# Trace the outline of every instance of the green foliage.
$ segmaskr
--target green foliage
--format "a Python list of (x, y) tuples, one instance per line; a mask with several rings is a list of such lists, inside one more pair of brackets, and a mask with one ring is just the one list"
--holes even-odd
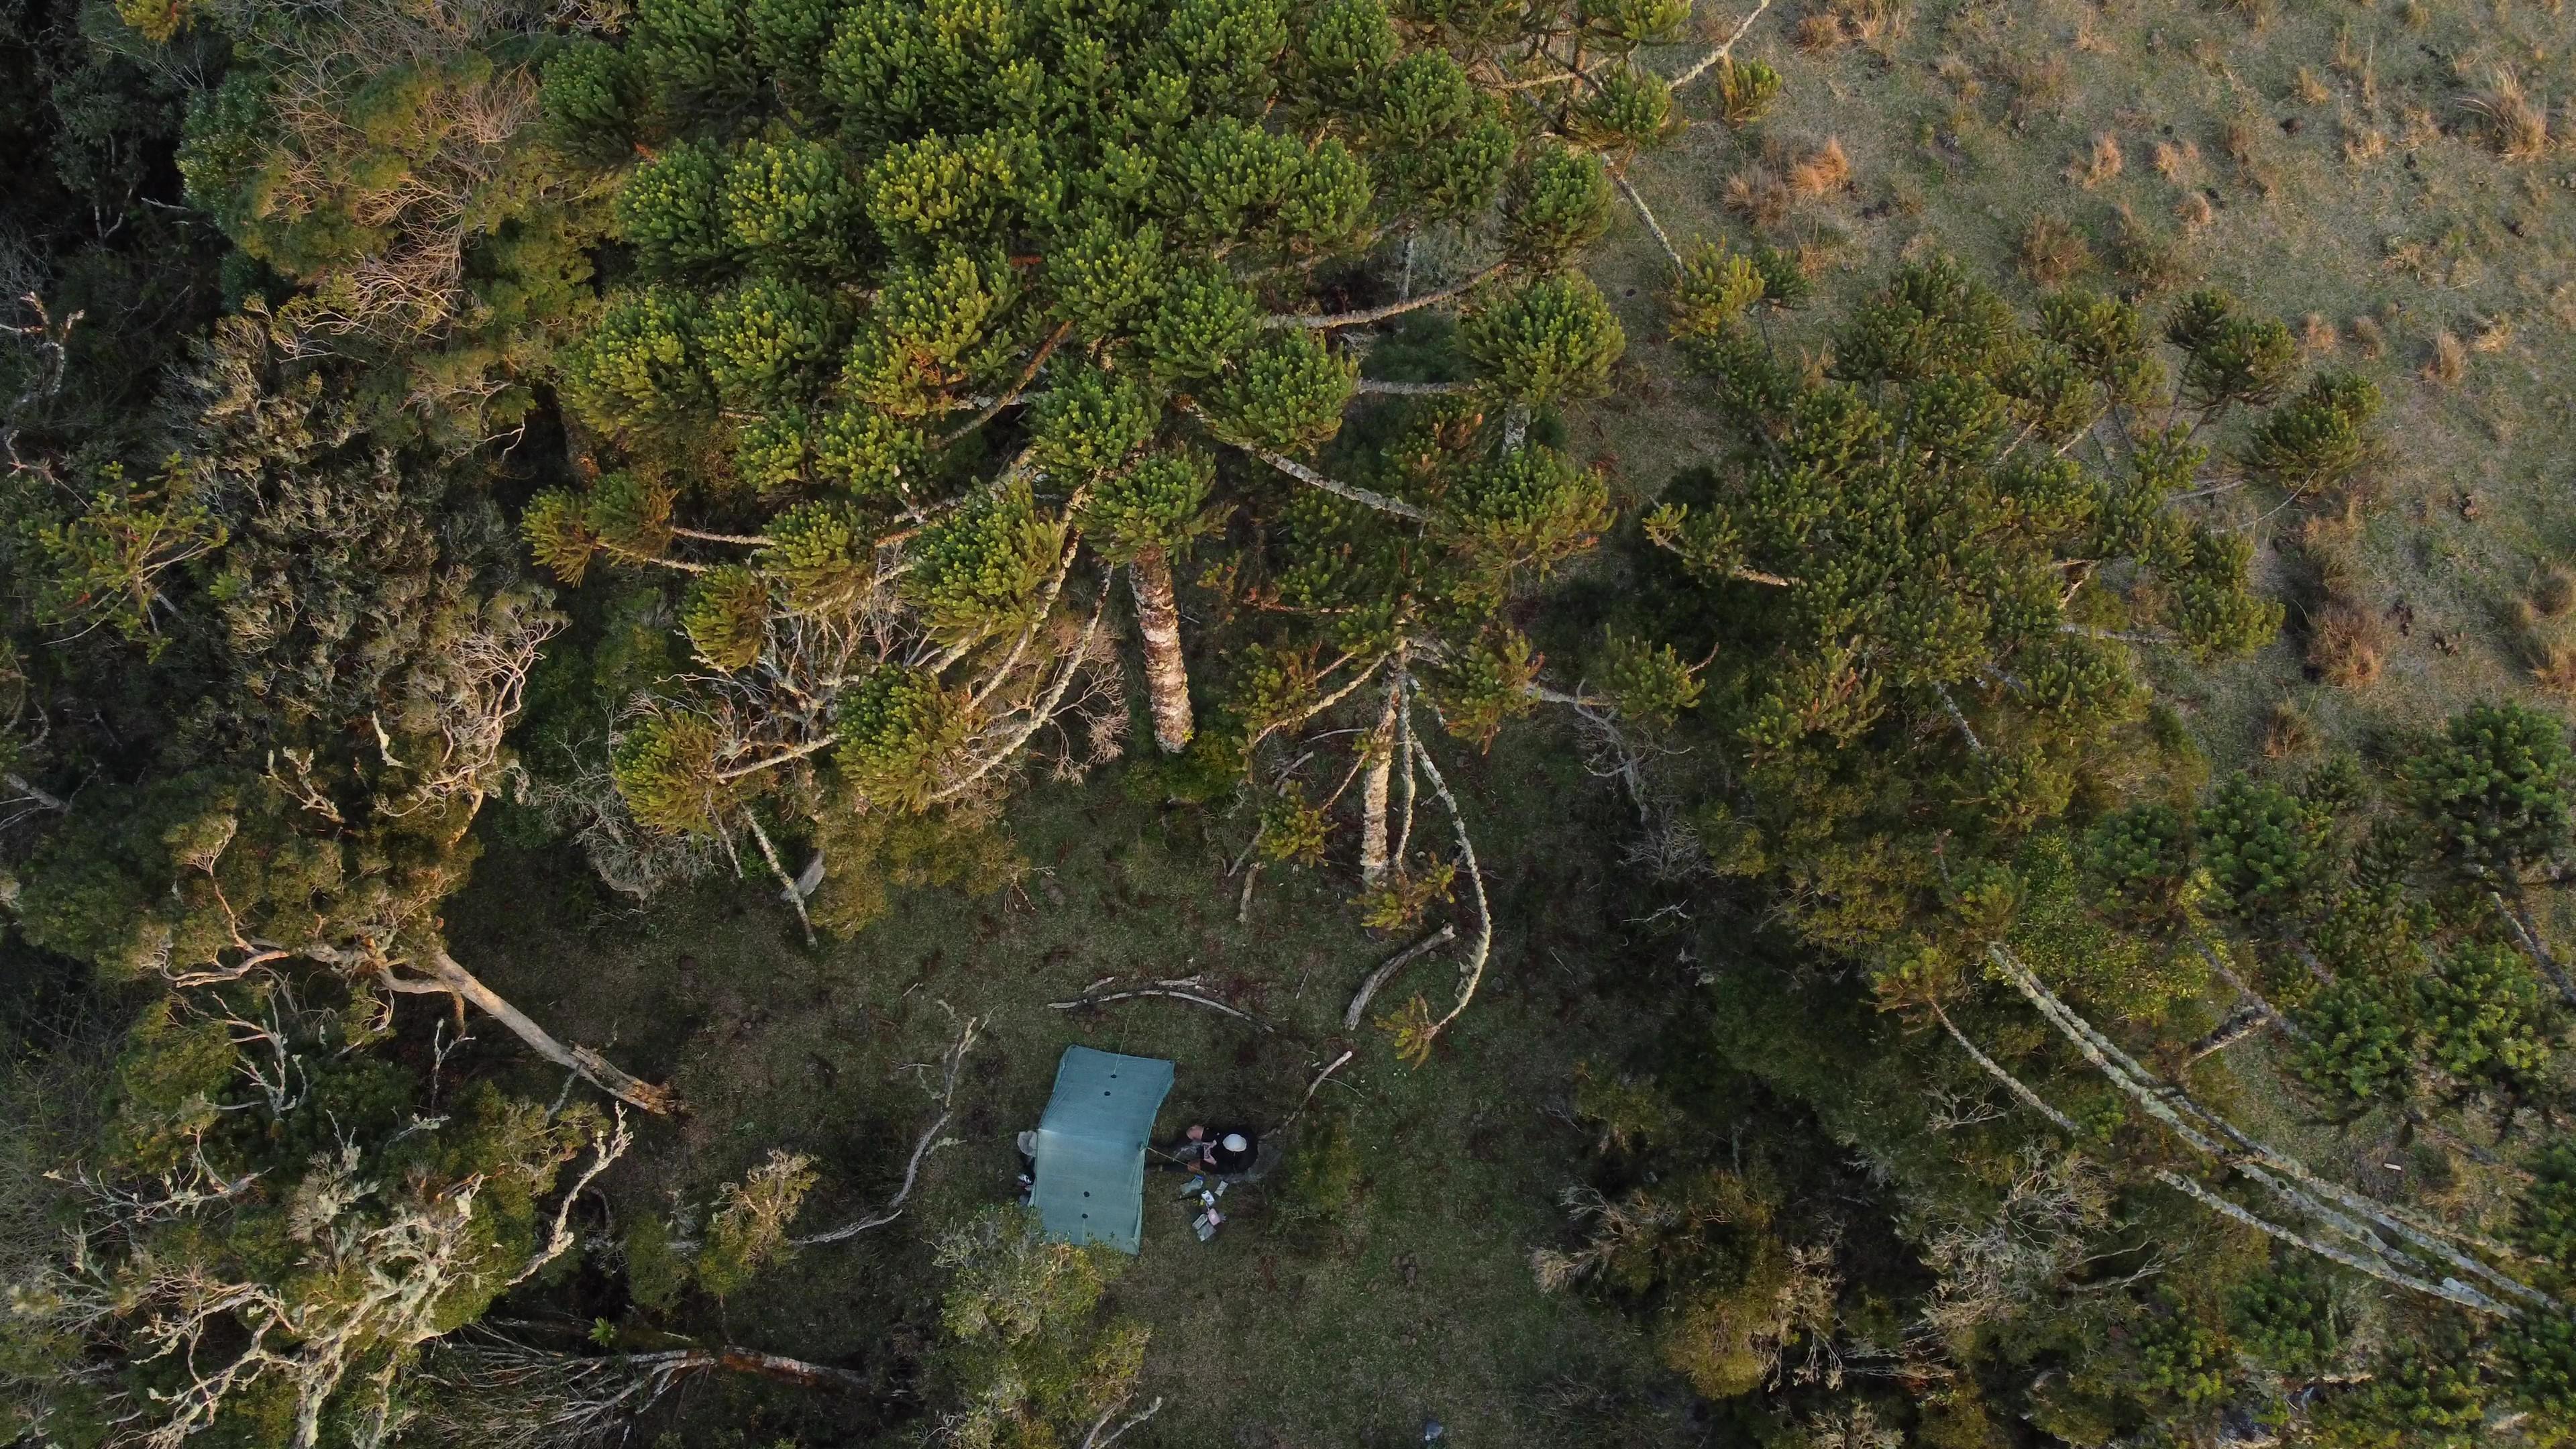
[(1749, 256), (1704, 242), (1685, 259), (1666, 301), (1672, 316), (1671, 331), (1677, 340), (1714, 339), (1724, 337), (1745, 311), (1765, 296), (1764, 276)]
[(2255, 1360), (2294, 1381), (2311, 1379), (2329, 1370), (2341, 1349), (2341, 1327), (2328, 1283), (2317, 1267), (2295, 1261), (2245, 1280), (2233, 1291), (2227, 1307), (2230, 1334)]
[(972, 713), (964, 696), (942, 688), (928, 672), (890, 663), (876, 667), (840, 695), (836, 712), (837, 762), (869, 801), (895, 808), (923, 809), (941, 783), (936, 767), (955, 752), (973, 726)]
[(1606, 229), (1615, 199), (1605, 168), (1598, 157), (1552, 145), (1533, 153), (1514, 173), (1504, 198), (1505, 246), (1516, 264), (1542, 271), (1563, 264), (1596, 241)]
[(1357, 363), (1333, 353), (1316, 333), (1300, 329), (1286, 335), (1273, 334), (1241, 357), (1233, 370), (1217, 379), (1205, 397), (1210, 425), (1225, 440), (1277, 452), (1304, 452), (1328, 442), (1340, 431), (1343, 412), (1357, 389)]
[(2425, 1054), (2444, 1071), (2470, 1082), (2508, 1086), (2532, 1081), (2547, 1059), (2548, 1008), (2540, 983), (2517, 950), (2507, 946), (2470, 942), (2452, 950), (2439, 971), (2416, 979), (2416, 1018)]
[(1721, 118), (1730, 126), (1750, 125), (1763, 119), (1776, 101), (1784, 81), (1778, 71), (1764, 62), (1752, 60), (1739, 63), (1728, 56), (1720, 58), (1715, 79), (1719, 89)]
[(2370, 1382), (2328, 1400), (2317, 1417), (2320, 1442), (2357, 1449), (2415, 1449), (2463, 1449), (2477, 1442), (2477, 1431), (2485, 1412), (2487, 1392), (2475, 1363), (2437, 1343), (2409, 1347), (2379, 1366)]
[(1215, 460), (1203, 450), (1185, 447), (1151, 453), (1123, 471), (1099, 479), (1085, 502), (1080, 521), (1087, 535), (1113, 559), (1131, 559), (1144, 550), (1173, 550), (1215, 524), (1207, 508), (1215, 483)]
[(1104, 1243), (1077, 1247), (1043, 1237), (1031, 1215), (1021, 1209), (989, 1208), (968, 1226), (940, 1240), (937, 1262), (953, 1279), (941, 1305), (941, 1345), (934, 1363), (950, 1410), (948, 1432), (953, 1441), (974, 1449), (1032, 1442), (1032, 1434), (1046, 1434), (1053, 1443), (1087, 1430), (1102, 1413), (1132, 1392), (1148, 1337), (1145, 1327), (1129, 1319), (1097, 1320), (1103, 1292), (1125, 1261)]
[(751, 568), (731, 564), (699, 577), (692, 585), (682, 612), (682, 626), (698, 655), (714, 668), (729, 671), (747, 668), (758, 658), (765, 642), (770, 603), (767, 585)]
[(613, 436), (679, 428), (703, 420), (711, 399), (696, 348), (701, 308), (693, 295), (666, 288), (652, 287), (611, 300), (595, 330), (564, 356), (562, 385), (566, 401), (587, 423)]
[(2384, 456), (2387, 447), (2370, 426), (2380, 407), (2379, 390), (2368, 380), (2350, 372), (2333, 372), (2314, 378), (2300, 394), (2273, 411), (2258, 424), (2239, 458), (2245, 470), (2298, 498), (2345, 485)]
[(1031, 462), (1071, 487), (1118, 469), (1153, 436), (1158, 409), (1134, 383), (1086, 369), (1050, 390), (1032, 412)]
[(836, 350), (837, 327), (830, 300), (811, 289), (774, 277), (760, 276), (717, 300), (701, 321), (697, 349), (725, 404), (735, 409), (759, 410), (798, 400), (814, 370)]
[(2296, 1015), (2306, 1037), (2297, 1054), (2296, 1071), (2313, 1088), (2364, 1102), (2401, 1091), (2411, 1064), (2410, 1040), (2413, 1028), (2409, 1004), (2383, 983), (2364, 978), (2343, 979), (2318, 990)]
[(1065, 522), (1040, 513), (1027, 482), (1020, 481), (981, 495), (922, 533), (914, 549), (915, 566), (904, 582), (905, 593), (939, 635), (961, 640), (979, 639), (1024, 621), (1063, 553)]
[(2187, 820), (2171, 806), (2151, 802), (2132, 806), (2105, 817), (2094, 826), (2087, 838), (2087, 864), (2116, 908), (2148, 921), (2166, 916), (2178, 906), (2191, 868), (2192, 836)]
[(1657, 644), (1636, 636), (1612, 635), (1608, 642), (1601, 686), (1623, 717), (1666, 728), (1698, 705), (1705, 691), (1700, 666), (1688, 663), (1668, 644)]
[(2202, 290), (2189, 295), (2167, 316), (2165, 336), (2186, 354), (2181, 380), (2184, 399), (2210, 413), (2235, 404), (2266, 405), (2278, 398), (2288, 385), (2297, 364), (2297, 346), (2286, 324), (2279, 319), (2242, 316), (2236, 299), (2221, 290)]
[(1600, 292), (1589, 280), (1576, 275), (1555, 275), (1537, 279), (1471, 313), (1460, 327), (1460, 350), (1482, 370), (1488, 385), (1509, 402), (1532, 407), (1597, 398), (1608, 390), (1610, 370), (1625, 348), (1625, 334)]
[(2228, 1347), (2221, 1333), (2185, 1307), (2177, 1296), (2168, 1292), (2161, 1295), (2163, 1311), (2146, 1313), (2135, 1325), (2135, 1338), (2142, 1366), (2138, 1387), (2144, 1394), (2169, 1396), (2188, 1409), (2217, 1402), (2228, 1394)]
[(816, 1179), (810, 1157), (772, 1149), (767, 1161), (721, 1189), (693, 1270), (700, 1288), (721, 1300), (746, 1287), (760, 1270), (784, 1259), (791, 1251), (785, 1235)]
[(2411, 756), (2406, 774), (2417, 810), (2438, 836), (2445, 864), (2472, 882), (2503, 885), (2515, 893), (2524, 874), (2564, 850), (2570, 837), (2570, 754), (2563, 725), (2551, 714), (2509, 703), (2474, 707), (2450, 719), (2443, 740)]
[(2240, 771), (2217, 789), (2202, 815), (2204, 857), (2217, 887), (2239, 912), (2257, 920), (2293, 915), (2311, 903), (2329, 866), (2327, 822), (2311, 806), (2277, 785), (2256, 781)]
[(611, 770), (620, 793), (637, 820), (653, 828), (688, 833), (712, 833), (730, 793), (719, 778), (718, 735), (710, 721), (691, 713), (665, 712), (648, 716), (627, 727), (612, 751)]

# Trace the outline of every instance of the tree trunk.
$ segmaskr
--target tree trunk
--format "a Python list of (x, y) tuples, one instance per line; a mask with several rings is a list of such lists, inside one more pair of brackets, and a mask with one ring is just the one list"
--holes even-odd
[(381, 976), (388, 989), (409, 994), (447, 994), (467, 1001), (502, 1024), (540, 1056), (576, 1074), (616, 1098), (656, 1115), (669, 1115), (679, 1104), (668, 1088), (633, 1077), (587, 1046), (564, 1045), (442, 950), (436, 953), (426, 977), (402, 978), (388, 970)]
[(1141, 551), (1127, 569), (1136, 606), (1157, 743), (1165, 753), (1177, 754), (1186, 748), (1194, 734), (1194, 724), (1171, 571), (1166, 553), (1158, 547)]
[(1400, 681), (1389, 689), (1380, 722), (1368, 745), (1372, 753), (1364, 780), (1362, 836), (1360, 866), (1363, 885), (1374, 886), (1384, 877), (1389, 864), (1388, 815), (1401, 685)]

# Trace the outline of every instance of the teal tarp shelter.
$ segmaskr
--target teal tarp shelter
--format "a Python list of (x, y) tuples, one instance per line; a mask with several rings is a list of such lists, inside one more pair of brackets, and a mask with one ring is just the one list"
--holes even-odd
[(1171, 1061), (1120, 1055), (1072, 1045), (1062, 1056), (1052, 1096), (1036, 1132), (1033, 1203), (1048, 1234), (1077, 1244), (1101, 1241), (1129, 1254), (1139, 1252), (1146, 1149), (1158, 1111), (1175, 1078)]

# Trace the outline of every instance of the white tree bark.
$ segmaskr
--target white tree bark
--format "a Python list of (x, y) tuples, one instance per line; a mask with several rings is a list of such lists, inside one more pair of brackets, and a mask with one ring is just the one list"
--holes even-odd
[(422, 976), (398, 976), (389, 968), (379, 978), (388, 990), (408, 994), (445, 994), (467, 1001), (502, 1024), (540, 1056), (576, 1074), (617, 1099), (660, 1116), (675, 1111), (679, 1102), (669, 1088), (635, 1078), (589, 1047), (563, 1044), (441, 949)]
[(1194, 733), (1194, 717), (1189, 693), (1171, 568), (1165, 552), (1158, 547), (1141, 551), (1128, 565), (1128, 576), (1134, 598), (1157, 743), (1165, 753), (1177, 754), (1187, 747)]
[(1384, 876), (1389, 864), (1389, 808), (1403, 676), (1399, 674), (1388, 690), (1378, 725), (1369, 743), (1370, 754), (1363, 783), (1363, 812), (1360, 869), (1364, 885), (1375, 887)]

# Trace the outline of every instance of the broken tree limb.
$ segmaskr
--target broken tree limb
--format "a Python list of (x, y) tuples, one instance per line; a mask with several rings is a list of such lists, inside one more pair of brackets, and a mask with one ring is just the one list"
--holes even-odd
[(1415, 522), (1427, 522), (1430, 516), (1428, 512), (1413, 504), (1379, 493), (1335, 480), (1289, 458), (1260, 448), (1246, 446), (1244, 450), (1277, 470), (1297, 480), (1351, 502)]
[[(2198, 1181), (2161, 1166), (2150, 1171), (2153, 1179), (2226, 1217), (2385, 1283), (2488, 1312), (2510, 1317), (2516, 1312), (2452, 1278), (2439, 1282), (2405, 1271), (2376, 1252), (2357, 1253), (2269, 1220), (2228, 1199)], [(2073, 1120), (1973, 1044), (1936, 1005), (1934, 1014), (1956, 1043), (2021, 1102), (2043, 1116), (2071, 1138), (2080, 1141), (2083, 1135)]]
[(1455, 940), (1455, 925), (1447, 924), (1406, 948), (1377, 968), (1367, 977), (1347, 1008), (1344, 1019), (1345, 1029), (1355, 1029), (1359, 1024), (1369, 1003), (1396, 973), (1417, 959)]
[(763, 857), (782, 887), (782, 896), (796, 912), (807, 946), (812, 947), (818, 943), (805, 905), (805, 892), (799, 889), (799, 882), (785, 871), (782, 861), (754, 811), (744, 810), (743, 819), (753, 835)]
[(1069, 1011), (1096, 1007), (1122, 1000), (1144, 997), (1162, 997), (1180, 1000), (1203, 1006), (1248, 1023), (1264, 1033), (1275, 1033), (1277, 1028), (1252, 1014), (1193, 991), (1159, 986), (1135, 986), (1112, 991), (1093, 993), (1067, 1000), (1046, 1003), (1052, 1009)]
[(958, 1040), (943, 1054), (943, 1081), (937, 1098), (939, 1111), (917, 1139), (908, 1160), (903, 1180), (896, 1194), (874, 1214), (825, 1232), (791, 1240), (791, 1246), (804, 1247), (843, 1241), (895, 1221), (916, 1186), (922, 1162), (943, 1143), (939, 1135), (953, 1116), (953, 1101), (962, 1065), (976, 1042), (982, 1019), (968, 1016), (963, 1023)]
[(1637, 191), (1624, 172), (1614, 172), (1612, 178), (1619, 191), (1631, 204), (1677, 270), (1685, 265), (1683, 257), (1642, 197)]
[(1731, 58), (1731, 52), (1772, 4), (1772, 0), (1761, 0), (1755, 9), (1739, 24), (1726, 41), (1714, 49), (1689, 69), (1677, 76), (1668, 83), (1670, 89), (1677, 90), (1695, 80), (1720, 63)]
[(1263, 327), (1319, 330), (1370, 324), (1461, 296), (1506, 271), (1510, 265), (1508, 260), (1494, 262), (1450, 286), (1376, 307), (1329, 314), (1276, 314), (1263, 318)]
[(1283, 1132), (1299, 1118), (1311, 1103), (1319, 1089), (1332, 1074), (1355, 1057), (1355, 1049), (1345, 1049), (1312, 1080), (1297, 1109), (1284, 1119), (1277, 1130)]
[(573, 1072), (611, 1096), (655, 1115), (670, 1115), (680, 1104), (668, 1088), (636, 1078), (588, 1047), (562, 1043), (458, 963), (444, 949), (435, 953), (424, 975), (399, 977), (390, 966), (379, 971), (378, 980), (386, 989), (403, 994), (445, 995), (471, 1004), (499, 1022), (544, 1059)]
[[(1467, 870), (1477, 912), (1477, 930), (1462, 970), (1458, 995), (1447, 1013), (1429, 1025), (1414, 1048), (1417, 1055), (1426, 1059), (1431, 1043), (1465, 1011), (1474, 998), (1490, 958), (1494, 929), (1492, 911), (1481, 869), (1462, 811), (1440, 773), (1428, 747), (1415, 750), (1413, 759), (1449, 813), (1463, 862)], [(1420, 687), (1408, 682), (1408, 692)]]
[[(2202, 1105), (2181, 1088), (2154, 1075), (2063, 1002), (1999, 942), (1988, 953), (2006, 979), (2110, 1081), (2189, 1146), (2239, 1172), (2289, 1206), (2330, 1227), (2373, 1257), (2419, 1252), (2526, 1303), (2553, 1305), (2557, 1300), (2462, 1251), (2461, 1243), (2484, 1246), (2478, 1236), (2318, 1177), (2302, 1163), (2254, 1139)], [(2518, 1316), (2520, 1307), (2498, 1302), (2459, 1279), (2446, 1278), (2428, 1291), (2466, 1308), (2506, 1316)], [(2405, 1270), (2390, 1262), (2389, 1271), (2404, 1274)]]

